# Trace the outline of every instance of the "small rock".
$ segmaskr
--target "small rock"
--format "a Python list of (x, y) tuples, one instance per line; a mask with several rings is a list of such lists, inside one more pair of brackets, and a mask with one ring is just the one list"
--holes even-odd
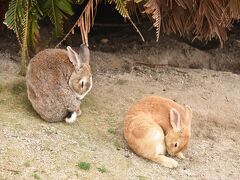
[(126, 154), (125, 157), (128, 158), (130, 157), (129, 154)]
[(109, 41), (110, 40), (106, 38), (102, 38), (100, 42), (103, 44), (107, 44)]

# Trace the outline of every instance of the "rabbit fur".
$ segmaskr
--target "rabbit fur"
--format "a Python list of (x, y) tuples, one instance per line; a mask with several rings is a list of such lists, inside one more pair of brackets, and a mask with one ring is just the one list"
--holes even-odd
[(173, 168), (178, 166), (178, 162), (170, 157), (165, 156), (167, 152), (171, 156), (176, 156), (180, 158), (184, 158), (182, 151), (187, 148), (191, 134), (191, 129), (192, 111), (189, 106), (182, 106), (171, 100), (157, 96), (149, 96), (140, 100), (130, 107), (129, 111), (128, 111), (124, 120), (124, 136), (128, 144), (133, 151), (137, 154), (145, 158), (149, 159), (153, 161), (161, 164), (166, 167)]
[(90, 56), (88, 47), (82, 44), (78, 55), (70, 46), (67, 47), (67, 51), (62, 49), (46, 49), (40, 52), (34, 57), (30, 61), (27, 72), (26, 79), (28, 97), (33, 107), (41, 117), (45, 120), (49, 122), (57, 122), (65, 120), (66, 122), (71, 123), (76, 120), (77, 116), (81, 114), (80, 103), (84, 96), (91, 90), (92, 86), (92, 76), (91, 69), (89, 63)]

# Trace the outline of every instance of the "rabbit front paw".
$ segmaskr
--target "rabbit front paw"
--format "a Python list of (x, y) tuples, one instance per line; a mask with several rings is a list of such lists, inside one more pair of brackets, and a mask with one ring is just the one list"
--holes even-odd
[(175, 156), (180, 159), (185, 159), (185, 157), (182, 152), (180, 152)]
[(77, 112), (77, 116), (80, 116), (82, 113), (83, 112), (79, 109)]
[(178, 162), (171, 158), (167, 158), (162, 164), (164, 166), (170, 168), (174, 168), (178, 167)]

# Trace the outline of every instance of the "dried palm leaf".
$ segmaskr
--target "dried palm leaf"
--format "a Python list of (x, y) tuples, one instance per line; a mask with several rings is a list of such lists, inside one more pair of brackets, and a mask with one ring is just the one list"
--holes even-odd
[(224, 8), (224, 12), (222, 16), (221, 23), (222, 26), (230, 28), (234, 22), (236, 20), (240, 19), (240, 1), (238, 0), (229, 0), (227, 4), (225, 10)]
[[(130, 17), (130, 14), (137, 14), (138, 9), (145, 9), (140, 11), (152, 18), (153, 24), (156, 29), (156, 41), (159, 41), (160, 31), (167, 34), (173, 33), (177, 33), (183, 36), (191, 36), (193, 35), (200, 40), (207, 41), (213, 38), (219, 38), (222, 47), (227, 38), (227, 30), (230, 29), (234, 21), (240, 19), (240, 0), (107, 0), (111, 4), (115, 4), (118, 11), (122, 16), (130, 21), (142, 38), (144, 40), (140, 32)], [(74, 32), (76, 26), (80, 27), (82, 38), (84, 43), (88, 44), (88, 34), (95, 18), (95, 9), (100, 0), (89, 0), (89, 1), (83, 12), (73, 27), (60, 43), (57, 46), (68, 36), (70, 32)]]
[(65, 36), (55, 47), (57, 47), (68, 37), (70, 33), (74, 33), (74, 28), (79, 26), (80, 30), (83, 43), (87, 45), (88, 47), (88, 35), (90, 31), (90, 28), (93, 26), (95, 17), (97, 10), (97, 5), (99, 4), (100, 0), (89, 0), (87, 4), (82, 12), (82, 13), (78, 19), (72, 27)]
[(231, 17), (235, 19), (240, 19), (240, 0), (229, 0), (228, 5), (229, 11), (230, 9)]
[(154, 21), (155, 21), (154, 24), (153, 24), (156, 29), (156, 41), (158, 42), (160, 34), (161, 22), (161, 16), (160, 5), (159, 0), (148, 0), (150, 1), (146, 1), (148, 2), (144, 4), (144, 7), (145, 9), (143, 13), (151, 14)]
[(222, 48), (224, 42), (227, 40), (227, 33), (224, 27), (220, 25), (221, 23), (221, 18), (223, 14), (224, 10), (224, 1), (222, 0), (202, 0), (199, 5), (198, 12), (195, 17), (195, 21), (196, 27), (195, 29), (196, 37), (202, 40), (208, 41), (206, 40), (211, 39), (216, 36), (219, 38)]
[[(78, 26), (80, 29), (82, 39), (83, 43), (87, 45), (88, 47), (88, 35), (90, 31), (90, 28), (93, 26), (96, 13), (97, 9), (96, 9), (98, 4), (100, 3), (100, 0), (89, 0), (82, 13), (76, 22), (65, 36), (55, 47), (57, 47), (68, 37), (70, 33), (74, 33), (74, 28)], [(139, 30), (130, 17), (127, 9), (126, 8), (126, 1), (124, 0), (110, 0), (108, 1), (110, 4), (115, 2), (116, 8), (121, 15), (125, 18), (127, 18), (132, 24), (141, 37), (143, 41), (145, 41), (142, 35)]]
[(168, 34), (174, 32), (174, 33), (178, 33), (182, 36), (185, 36), (190, 34), (190, 33), (193, 29), (194, 28), (193, 17), (189, 11), (190, 10), (185, 10), (184, 8), (175, 5), (172, 10), (164, 13), (164, 16), (162, 22), (162, 32)]
[(160, 30), (164, 33), (168, 34), (173, 33), (178, 33), (183, 36), (188, 36), (194, 35), (201, 40), (207, 41), (213, 38), (218, 38), (220, 41), (222, 47), (224, 43), (227, 39), (227, 30), (231, 28), (232, 25), (235, 20), (240, 19), (240, 0), (146, 0), (144, 6), (145, 10), (143, 12), (149, 15), (153, 18), (154, 22), (154, 27), (156, 27), (156, 35), (158, 41)]
[(176, 4), (184, 9), (189, 9), (189, 10), (193, 9), (196, 4), (196, 0), (175, 0)]

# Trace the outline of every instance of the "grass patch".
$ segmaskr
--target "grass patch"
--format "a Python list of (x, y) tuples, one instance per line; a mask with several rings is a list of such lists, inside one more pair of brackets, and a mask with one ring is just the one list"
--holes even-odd
[(7, 100), (3, 99), (1, 101), (0, 99), (0, 104), (5, 104), (5, 101)]
[(80, 162), (79, 164), (78, 162), (78, 167), (83, 170), (89, 170), (90, 168), (90, 163), (84, 162)]
[(115, 124), (115, 123), (117, 120), (117, 118), (116, 118), (114, 113), (108, 113), (107, 118), (106, 116), (106, 121), (107, 121), (109, 125), (114, 124)]
[(147, 177), (141, 176), (137, 176), (139, 180), (147, 180)]
[(30, 161), (26, 161), (24, 164), (25, 167), (30, 167)]
[(97, 170), (102, 173), (107, 173), (109, 171), (103, 166), (99, 167), (98, 166)]
[(117, 140), (113, 143), (117, 150), (118, 149), (119, 150), (124, 148), (124, 144), (121, 142)]
[(15, 84), (14, 84), (11, 90), (11, 93), (15, 95), (18, 95), (23, 92), (26, 91), (26, 87), (24, 82), (19, 82)]
[(35, 111), (32, 106), (29, 100), (28, 99), (27, 94), (22, 94), (21, 97), (18, 98), (17, 100), (18, 100), (16, 104), (18, 104), (18, 106), (23, 108), (29, 111), (30, 112), (35, 112)]
[(121, 79), (117, 80), (118, 81), (114, 84), (122, 85), (127, 84), (128, 81), (126, 80)]
[(32, 175), (34, 179), (40, 179), (40, 177), (37, 173), (37, 171), (34, 171)]
[(94, 106), (95, 105), (94, 100), (91, 95), (92, 94), (88, 94), (82, 101), (81, 105), (83, 105), (81, 107), (85, 108), (84, 107), (88, 108)]
[(3, 87), (0, 83), (0, 94), (2, 92), (4, 88)]
[(112, 128), (109, 128), (108, 131), (110, 134), (116, 134), (116, 129)]

